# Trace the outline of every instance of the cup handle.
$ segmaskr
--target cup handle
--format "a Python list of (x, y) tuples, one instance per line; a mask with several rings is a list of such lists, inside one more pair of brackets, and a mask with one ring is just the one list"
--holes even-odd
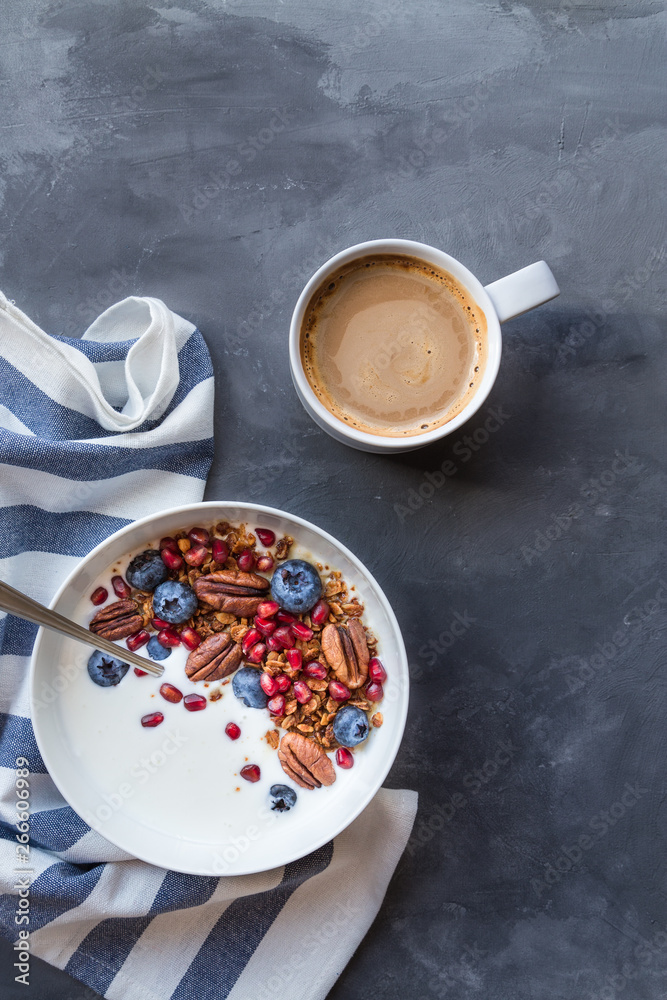
[(538, 261), (511, 274), (486, 285), (485, 289), (491, 300), (501, 323), (520, 315), (560, 295), (560, 290), (550, 269), (545, 261)]

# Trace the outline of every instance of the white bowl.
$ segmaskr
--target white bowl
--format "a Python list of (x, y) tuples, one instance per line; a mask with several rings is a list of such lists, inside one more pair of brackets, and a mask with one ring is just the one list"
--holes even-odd
[[(51, 777), (72, 808), (112, 843), (136, 857), (162, 867), (200, 875), (247, 874), (282, 866), (317, 849), (346, 828), (371, 801), (390, 769), (398, 751), (406, 720), (409, 692), (408, 664), (401, 633), (392, 609), (377, 582), (357, 558), (330, 535), (305, 520), (273, 508), (244, 503), (211, 502), (171, 509), (138, 521), (115, 533), (84, 558), (60, 588), (50, 606), (65, 616), (74, 617), (78, 603), (89, 594), (98, 576), (116, 566), (125, 569), (128, 555), (178, 530), (224, 520), (273, 529), (278, 536), (289, 533), (311, 558), (340, 571), (365, 605), (364, 621), (379, 638), (378, 652), (388, 673), (381, 709), (385, 721), (355, 753), (355, 766), (347, 771), (337, 768), (334, 786), (311, 791), (298, 789), (297, 807), (280, 815), (267, 809), (269, 780), (290, 782), (277, 763), (277, 754), (262, 744), (261, 751), (268, 763), (267, 777), (252, 785), (239, 780), (244, 806), (227, 808), (213, 835), (210, 821), (221, 808), (221, 774), (229, 773), (231, 756), (241, 749), (223, 734), (226, 717), (218, 706), (241, 706), (225, 686), (225, 697), (200, 713), (181, 712), (182, 705), (169, 705), (158, 697), (149, 708), (166, 712), (162, 728), (132, 730), (132, 740), (145, 740), (146, 753), (151, 755), (169, 722), (184, 726), (189, 739), (160, 766), (127, 794), (117, 782), (126, 764), (127, 741), (119, 737), (114, 743), (114, 712), (136, 705), (138, 716), (146, 711), (146, 695), (160, 686), (154, 678), (135, 678), (131, 671), (117, 688), (101, 688), (91, 684), (85, 669), (90, 649), (50, 631), (39, 630), (31, 666), (31, 710), (36, 740)], [(174, 792), (190, 773), (193, 783), (205, 781), (206, 794), (186, 806), (174, 800)], [(242, 710), (265, 718), (267, 730), (272, 726), (264, 710)], [(187, 690), (190, 683), (179, 666), (180, 687)], [(243, 755), (252, 755), (254, 748), (246, 743)], [(100, 734), (92, 738), (91, 717)]]

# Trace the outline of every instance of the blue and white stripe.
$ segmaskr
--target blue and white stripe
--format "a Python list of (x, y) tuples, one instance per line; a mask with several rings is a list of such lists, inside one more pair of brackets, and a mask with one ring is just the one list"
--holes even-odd
[[(356, 823), (330, 844), (296, 863), (259, 875), (230, 878), (193, 877), (153, 867), (128, 856), (89, 828), (59, 795), (40, 757), (29, 716), (27, 670), (37, 628), (12, 616), (0, 617), (0, 934), (15, 941), (15, 761), (21, 755), (30, 761), (32, 885), (30, 891), (31, 951), (107, 997), (126, 1000), (257, 999), (287, 995), (312, 999), (325, 996), (372, 921), (411, 829), (416, 803), (413, 792), (382, 792)], [(201, 500), (213, 453), (213, 372), (202, 334), (158, 300), (131, 297), (109, 308), (78, 341), (46, 335), (0, 293), (0, 577), (45, 604), (80, 557), (117, 529), (156, 510)]]

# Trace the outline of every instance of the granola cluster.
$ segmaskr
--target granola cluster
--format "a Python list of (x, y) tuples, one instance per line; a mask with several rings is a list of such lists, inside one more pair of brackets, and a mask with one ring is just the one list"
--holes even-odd
[[(274, 725), (283, 730), (293, 729), (314, 740), (329, 752), (340, 746), (333, 736), (333, 721), (338, 710), (345, 704), (353, 705), (368, 713), (373, 706), (363, 696), (362, 691), (354, 691), (351, 698), (342, 704), (328, 695), (329, 681), (335, 678), (322, 653), (321, 633), (327, 623), (344, 624), (351, 618), (361, 619), (364, 607), (357, 597), (352, 595), (340, 572), (335, 570), (327, 571), (321, 563), (316, 563), (323, 580), (323, 597), (329, 605), (328, 621), (318, 624), (313, 622), (309, 614), (295, 616), (314, 632), (311, 640), (296, 639), (295, 646), (302, 654), (304, 665), (317, 660), (327, 667), (327, 676), (321, 679), (307, 678), (313, 697), (305, 704), (300, 704), (295, 697), (293, 684), (285, 694), (285, 716), (270, 716)], [(238, 570), (237, 555), (249, 551), (257, 553), (257, 538), (242, 524), (236, 528), (227, 522), (219, 522), (212, 533), (224, 540), (229, 547), (230, 554), (224, 564), (218, 564), (209, 556), (199, 568), (171, 574), (172, 578), (187, 582), (192, 586), (201, 576), (222, 570)], [(216, 632), (227, 631), (234, 642), (241, 643), (252, 626), (252, 619), (214, 610), (200, 600), (200, 608), (190, 623), (203, 639)], [(285, 651), (269, 651), (261, 664), (245, 663), (274, 676), (285, 674), (294, 682), (301, 674), (301, 670), (295, 670), (290, 666)], [(277, 562), (289, 557), (294, 540), (290, 535), (277, 540), (273, 551)], [(152, 618), (152, 596), (147, 594), (144, 605), (144, 627)], [(186, 531), (174, 535), (181, 551), (187, 551), (190, 544)], [(377, 639), (370, 630), (365, 629), (370, 656), (376, 655)], [(269, 740), (270, 746), (278, 747), (277, 734)]]
[[(191, 680), (209, 682), (225, 678), (243, 664), (273, 678), (280, 677), (285, 702), (281, 713), (269, 715), (275, 727), (266, 734), (267, 743), (276, 750), (281, 745), (279, 730), (301, 735), (321, 747), (312, 760), (341, 747), (334, 735), (333, 721), (342, 706), (353, 706), (370, 716), (375, 704), (366, 695), (373, 687), (365, 688), (369, 659), (376, 656), (377, 639), (362, 621), (364, 606), (337, 570), (316, 563), (323, 587), (318, 616), (311, 612), (291, 615), (294, 630), (309, 638), (291, 634), (289, 650), (271, 638), (271, 632), (257, 633), (257, 607), (270, 597), (269, 580), (277, 564), (289, 557), (295, 539), (288, 535), (278, 539), (269, 530), (257, 529), (265, 541), (264, 547), (258, 546), (258, 537), (244, 525), (221, 521), (208, 530), (196, 528), (177, 532), (160, 543), (160, 551), (167, 565), (167, 579), (189, 584), (197, 596), (197, 611), (172, 634), (190, 650), (186, 671)], [(164, 622), (155, 616), (152, 592), (129, 587), (125, 599), (105, 607), (91, 620), (91, 629), (127, 639), (129, 647), (138, 635), (156, 633), (162, 642)], [(295, 734), (291, 768), (295, 770), (294, 754), (301, 753), (302, 763), (309, 754)], [(381, 712), (374, 712), (369, 722), (376, 728), (383, 724)], [(213, 688), (208, 695), (210, 702), (220, 699), (220, 687)], [(331, 696), (347, 686), (347, 696), (337, 699)], [(309, 781), (322, 781), (311, 769)], [(131, 636), (122, 625), (131, 622)], [(301, 654), (296, 663), (292, 648)], [(166, 554), (161, 543), (170, 542)]]

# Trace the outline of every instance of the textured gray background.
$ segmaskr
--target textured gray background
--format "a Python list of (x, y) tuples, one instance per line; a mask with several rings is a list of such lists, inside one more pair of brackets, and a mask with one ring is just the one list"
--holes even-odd
[[(48, 331), (77, 336), (108, 303), (129, 293), (155, 295), (198, 324), (212, 350), (217, 374), (217, 455), (206, 497), (262, 500), (310, 518), (342, 539), (367, 563), (386, 589), (404, 630), (412, 667), (413, 692), (406, 738), (388, 783), (420, 790), (418, 825), (377, 920), (331, 995), (333, 999), (426, 997), (563, 1000), (662, 998), (667, 991), (665, 744), (667, 590), (662, 522), (665, 488), (665, 332), (658, 320), (664, 307), (664, 16), (661, 3), (499, 2), (186, 0), (177, 3), (5, 0), (0, 11), (2, 289)], [(485, 283), (543, 256), (561, 283), (561, 298), (507, 325), (503, 364), (490, 404), (509, 416), (474, 452), (459, 438), (401, 458), (362, 455), (331, 441), (307, 419), (290, 386), (286, 346), (289, 315), (303, 282), (327, 256), (353, 242), (386, 234), (421, 239), (458, 255)], [(33, 960), (30, 997), (79, 1000), (92, 994), (79, 984)], [(4, 946), (3, 997), (21, 997)], [(455, 477), (428, 476), (448, 458), (457, 465)], [(563, 856), (584, 835), (587, 849)], [(482, 427), (484, 412), (463, 433)]]

